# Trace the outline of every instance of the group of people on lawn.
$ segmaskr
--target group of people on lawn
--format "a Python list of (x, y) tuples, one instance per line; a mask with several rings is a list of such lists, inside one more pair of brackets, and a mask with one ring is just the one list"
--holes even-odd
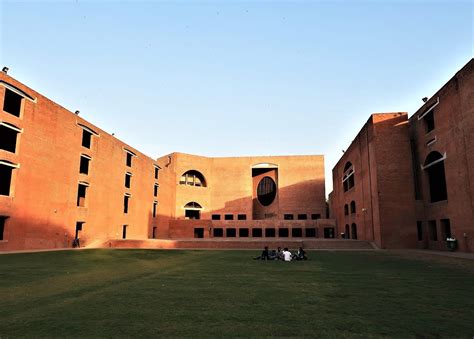
[(254, 260), (278, 260), (287, 261), (298, 260), (296, 261), (303, 260), (307, 260), (306, 253), (302, 247), (300, 247), (296, 254), (292, 254), (286, 247), (282, 250), (281, 247), (278, 247), (277, 250), (273, 250), (269, 251), (268, 246), (265, 246), (260, 256), (254, 258)]

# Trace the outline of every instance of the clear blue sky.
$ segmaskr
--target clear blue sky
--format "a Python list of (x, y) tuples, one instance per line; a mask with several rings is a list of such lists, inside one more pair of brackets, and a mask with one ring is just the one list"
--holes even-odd
[(89, 1), (9, 2), (0, 0), (0, 64), (10, 66), (9, 74), (72, 111), (80, 109), (81, 116), (153, 158), (175, 151), (214, 156), (325, 154), (327, 193), (332, 189), (331, 169), (372, 112), (407, 111), (411, 114), (418, 109), (424, 96), (430, 96), (473, 56), (473, 1), (346, 1), (324, 2), (317, 1), (203, 2), (133, 2)]

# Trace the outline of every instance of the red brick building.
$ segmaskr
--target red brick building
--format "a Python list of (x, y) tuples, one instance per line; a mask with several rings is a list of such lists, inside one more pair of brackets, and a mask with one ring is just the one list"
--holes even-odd
[(297, 238), (333, 237), (334, 233), (333, 222), (325, 219), (326, 213), (324, 174), (324, 156), (279, 156), (212, 158), (179, 153), (173, 153), (157, 160), (160, 167), (160, 195), (158, 236), (165, 238)]
[(337, 221), (338, 232), (346, 237), (375, 241), (381, 248), (418, 248), (446, 249), (446, 237), (456, 237), (461, 251), (474, 252), (474, 61), (472, 60), (464, 67), (437, 92), (409, 119), (406, 113), (388, 113), (372, 115), (333, 169), (333, 191), (330, 195), (332, 211)]

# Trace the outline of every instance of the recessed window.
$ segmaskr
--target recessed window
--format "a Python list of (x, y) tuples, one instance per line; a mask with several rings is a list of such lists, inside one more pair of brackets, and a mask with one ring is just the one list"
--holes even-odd
[(298, 214), (298, 220), (307, 220), (307, 214)]
[(185, 218), (188, 219), (200, 219), (200, 213), (202, 209), (202, 206), (196, 202), (189, 202), (184, 206), (185, 212)]
[(444, 161), (446, 157), (441, 155), (439, 152), (434, 151), (429, 153), (425, 160), (423, 168), (427, 174), (428, 178), (430, 192), (430, 196), (431, 202), (435, 202), (440, 201), (447, 200), (447, 189), (445, 172)]
[(238, 214), (237, 219), (240, 220), (246, 220), (247, 218), (246, 214)]
[(355, 183), (354, 174), (354, 168), (351, 162), (347, 162), (344, 168), (343, 183), (343, 189), (345, 193), (347, 191), (354, 187)]
[(179, 184), (184, 185), (185, 185), (201, 187), (205, 187), (207, 186), (206, 181), (203, 175), (199, 172), (195, 170), (191, 170), (186, 172), (181, 176)]
[(152, 238), (155, 239), (157, 238), (157, 227), (153, 227), (152, 232)]
[(91, 158), (89, 156), (85, 155), (81, 155), (80, 160), (80, 174), (84, 174), (88, 175), (89, 173), (89, 167)]
[(156, 216), (158, 202), (155, 201), (153, 204), (152, 215), (153, 218), (157, 217)]
[(88, 184), (86, 183), (82, 183), (82, 182), (78, 184), (77, 204), (78, 207), (85, 207), (86, 203), (86, 196), (88, 188)]
[(252, 231), (252, 237), (258, 237), (258, 238), (262, 237), (262, 229), (260, 228), (253, 228)]
[(158, 196), (158, 186), (159, 188), (158, 184), (155, 184), (154, 187), (154, 194), (153, 192), (155, 198), (156, 197)]
[(278, 236), (281, 237), (289, 237), (289, 229), (287, 228), (279, 228), (278, 231)]
[(422, 223), (421, 221), (417, 221), (417, 239), (418, 241), (422, 241), (423, 239), (423, 230)]
[(204, 238), (204, 228), (194, 228), (194, 238)]
[(216, 237), (223, 237), (223, 228), (214, 228), (213, 231), (213, 236)]
[(11, 193), (13, 170), (19, 166), (8, 161), (4, 160), (0, 160), (0, 195), (9, 196)]
[(317, 220), (321, 218), (321, 214), (311, 214), (311, 219), (313, 220)]
[(159, 173), (159, 168), (155, 166), (154, 169), (154, 178), (157, 179), (158, 179)]
[(353, 239), (357, 239), (357, 225), (354, 223), (352, 223), (351, 228), (351, 238)]
[(127, 233), (128, 225), (123, 225), (122, 228), (122, 239), (126, 239), (127, 237)]
[(126, 194), (125, 196), (124, 194), (123, 207), (123, 213), (127, 214), (129, 210), (130, 197), (131, 197), (130, 195)]
[(302, 228), (292, 228), (292, 237), (302, 237)]
[(227, 228), (226, 231), (226, 237), (236, 237), (236, 229), (234, 228)]
[(92, 135), (94, 135), (88, 131), (84, 129), (83, 128), (82, 139), (82, 146), (89, 149), (91, 148), (92, 139)]
[(438, 239), (437, 232), (437, 228), (436, 221), (434, 220), (430, 220), (432, 221), (428, 221), (429, 232), (430, 240), (433, 241), (437, 241)]
[(132, 154), (131, 154), (127, 152), (126, 155), (126, 166), (131, 167), (132, 165)]
[(441, 230), (443, 238), (443, 240), (446, 240), (447, 238), (451, 238), (452, 236), (451, 232), (450, 219), (442, 219), (440, 220), (441, 224)]
[(0, 216), (0, 240), (5, 240), (5, 228), (6, 220), (9, 218), (6, 216)]
[(305, 231), (305, 236), (308, 237), (317, 237), (317, 235), (316, 228), (306, 228)]
[(355, 201), (351, 201), (350, 206), (350, 213), (352, 214), (356, 213), (356, 205)]
[(239, 237), (243, 238), (248, 237), (249, 237), (249, 229), (247, 228), (240, 228), (239, 231)]
[(275, 237), (276, 234), (275, 229), (276, 228), (266, 228), (265, 231), (265, 237)]
[(344, 215), (348, 215), (349, 213), (349, 208), (348, 204), (345, 204), (344, 207)]
[(276, 196), (277, 190), (276, 184), (274, 180), (267, 176), (262, 178), (257, 187), (257, 198), (261, 205), (266, 206), (268, 206), (272, 204)]
[(15, 126), (5, 122), (0, 122), (0, 150), (4, 150), (13, 153), (17, 152), (16, 151), (17, 139), (18, 134), (19, 132), (20, 134), (21, 130)]
[(435, 126), (434, 113), (434, 109), (427, 114), (423, 117), (425, 128), (425, 132), (428, 133), (434, 130)]
[(5, 89), (5, 95), (4, 100), (3, 111), (4, 111), (13, 115), (17, 117), (20, 117), (23, 97), (20, 95), (6, 88)]
[(128, 172), (125, 175), (125, 186), (126, 188), (130, 188), (131, 186), (131, 182), (132, 174)]
[(294, 215), (292, 214), (284, 214), (284, 220), (292, 220), (294, 219)]
[(221, 220), (221, 215), (217, 214), (212, 214), (211, 219), (214, 220)]
[(234, 218), (233, 214), (225, 214), (224, 219), (225, 220), (233, 220)]

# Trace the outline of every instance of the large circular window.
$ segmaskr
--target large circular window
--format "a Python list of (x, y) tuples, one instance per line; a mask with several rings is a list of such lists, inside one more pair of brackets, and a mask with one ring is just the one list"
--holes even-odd
[(267, 176), (266, 175), (259, 183), (257, 187), (257, 197), (259, 202), (264, 206), (269, 206), (274, 200), (276, 196), (276, 185), (275, 181), (271, 178)]

